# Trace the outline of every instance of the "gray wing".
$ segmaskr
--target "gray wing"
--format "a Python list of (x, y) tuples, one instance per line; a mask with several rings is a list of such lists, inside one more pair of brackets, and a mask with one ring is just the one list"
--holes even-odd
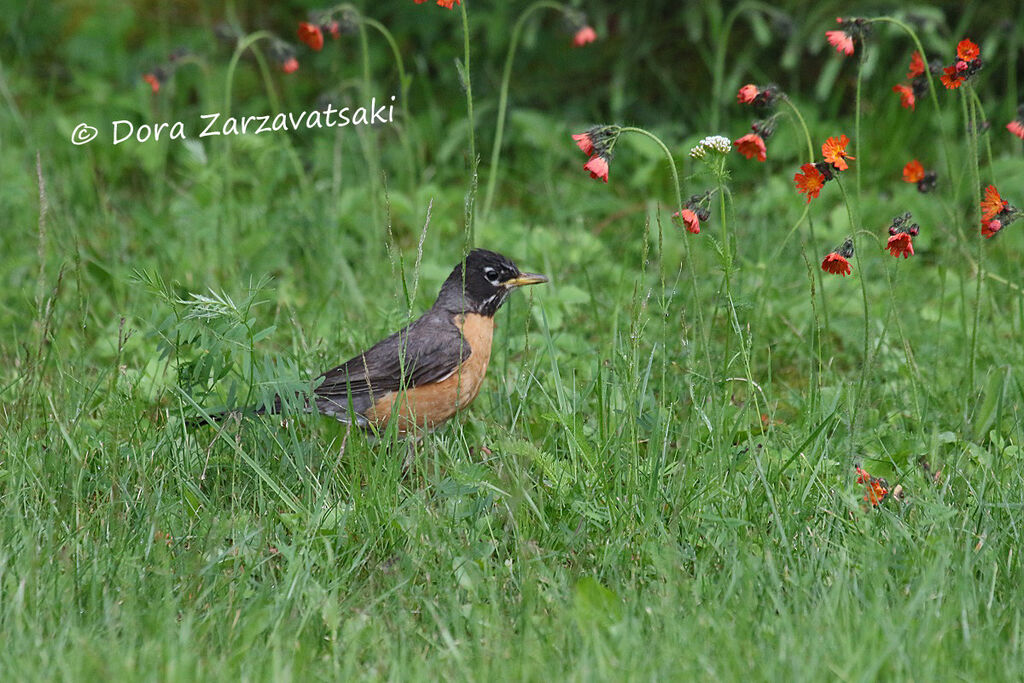
[(470, 353), (470, 349), (449, 314), (430, 311), (422, 317), (378, 343), (363, 353), (338, 366), (327, 371), (318, 378), (322, 380), (314, 390), (318, 411), (348, 423), (352, 411), (359, 425), (366, 423), (360, 417), (380, 398), (391, 392), (439, 381), (450, 375)]

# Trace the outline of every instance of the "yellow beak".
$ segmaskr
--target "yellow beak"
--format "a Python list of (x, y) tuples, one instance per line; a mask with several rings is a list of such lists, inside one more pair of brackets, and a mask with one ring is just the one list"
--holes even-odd
[(544, 275), (531, 273), (521, 273), (521, 274), (502, 283), (507, 288), (512, 288), (527, 285), (539, 284), (548, 282), (548, 278)]

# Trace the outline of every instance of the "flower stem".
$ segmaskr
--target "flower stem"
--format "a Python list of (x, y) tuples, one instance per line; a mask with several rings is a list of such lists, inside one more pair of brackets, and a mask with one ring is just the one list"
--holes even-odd
[(469, 136), (469, 159), (471, 171), (471, 178), (469, 190), (467, 194), (466, 225), (466, 231), (468, 246), (473, 247), (475, 240), (475, 211), (472, 207), (472, 201), (471, 194), (475, 196), (477, 184), (477, 160), (475, 140), (475, 123), (471, 79), (470, 44), (470, 36), (466, 6), (468, 1), (464, 0), (459, 4), (463, 31), (464, 63), (464, 82), (467, 104), (467, 112)]
[(401, 107), (404, 119), (408, 122), (409, 116), (407, 99), (408, 84), (404, 66), (404, 62), (397, 44), (391, 32), (381, 23), (371, 18), (361, 15), (361, 21), (372, 28), (378, 31), (385, 39), (389, 45), (393, 55), (398, 73), (400, 84)]
[(644, 129), (637, 127), (621, 127), (618, 133), (635, 133), (643, 135), (654, 141), (661, 149), (668, 161), (673, 179), (673, 187), (676, 199), (675, 211), (681, 210), (683, 206), (681, 191), (681, 187), (675, 161), (668, 147), (654, 134)]
[(491, 157), (488, 169), (488, 179), (482, 215), (485, 220), (489, 215), (491, 208), (497, 179), (504, 128), (507, 111), (509, 84), (514, 58), (522, 30), (528, 17), (537, 10), (546, 8), (565, 12), (565, 6), (560, 3), (547, 0), (539, 0), (522, 12), (513, 27), (510, 42), (507, 50), (499, 96), (495, 136), (492, 145)]
[(805, 121), (798, 109), (786, 95), (781, 96), (782, 101), (789, 106), (797, 120), (804, 134), (808, 149), (808, 163), (813, 163), (815, 158), (813, 145), (809, 130)]
[[(975, 89), (972, 86), (969, 91), (971, 101), (974, 105), (975, 117), (975, 126), (979, 126), (979, 116), (981, 121), (984, 121), (984, 112), (982, 104)], [(989, 176), (993, 185), (995, 181), (994, 172), (992, 167), (993, 161), (993, 157), (991, 143), (991, 136), (986, 132), (985, 134), (986, 154), (989, 170)], [(981, 134), (976, 129), (975, 134)], [(978, 184), (980, 189), (980, 181)]]
[(361, 22), (379, 32), (385, 39), (392, 51), (399, 77), (402, 119), (403, 125), (399, 130), (399, 135), (410, 174), (410, 181), (415, 182), (416, 175), (415, 158), (407, 133), (408, 128), (412, 123), (408, 108), (408, 85), (403, 60), (397, 44), (391, 32), (381, 23), (371, 18), (361, 15)]
[(869, 339), (869, 311), (865, 277), (858, 247), (856, 242), (857, 226), (851, 204), (845, 188), (837, 176), (836, 181), (841, 191), (851, 227), (851, 234), (854, 238), (854, 256), (858, 271), (857, 276), (861, 287), (863, 311), (863, 355), (861, 367), (861, 374), (856, 395), (854, 401), (850, 427), (850, 452), (852, 458), (855, 447), (855, 439), (859, 407), (862, 402), (870, 368), (869, 355), (870, 350)]
[[(379, 224), (379, 211), (377, 203), (379, 195), (380, 169), (379, 150), (374, 139), (368, 140), (365, 132), (359, 128), (361, 138), (369, 167), (371, 194), (371, 214), (374, 227)], [(372, 87), (369, 54), (368, 41), (365, 22), (360, 21), (359, 26), (360, 47), (362, 56), (363, 86), (363, 94), (364, 100), (369, 100)]]
[[(854, 146), (859, 158), (862, 150), (861, 138), (861, 99), (863, 75), (864, 55), (865, 50), (862, 43), (859, 53), (859, 57), (856, 84), (855, 107), (855, 139)], [(861, 170), (864, 163), (863, 160), (856, 167), (856, 197), (858, 209), (860, 208), (862, 195)]]
[[(804, 134), (808, 152), (808, 158), (807, 163), (814, 163), (815, 155), (812, 140), (805, 120), (799, 110), (787, 96), (783, 94), (782, 99), (791, 110)], [(825, 328), (830, 330), (830, 322), (824, 285), (823, 274), (819, 268), (817, 275), (819, 284), (818, 289), (821, 293), (822, 313), (825, 323)], [(810, 238), (812, 245), (816, 240), (813, 221), (808, 216), (809, 204), (808, 202), (801, 217), (794, 225), (789, 233), (793, 233), (802, 221), (804, 217), (808, 217), (808, 226)], [(788, 234), (779, 249), (779, 251), (788, 239)], [(820, 328), (818, 331), (820, 336)]]
[[(977, 133), (977, 110), (974, 103), (970, 98), (968, 91), (973, 94), (973, 90), (968, 83), (961, 92), (961, 100), (963, 112), (968, 128), (968, 148), (970, 157), (968, 161), (972, 177), (973, 217), (975, 226), (981, 226), (981, 210), (977, 195), (981, 185), (978, 165), (979, 159)], [(977, 358), (977, 340), (980, 321), (982, 280), (984, 276), (983, 259), (984, 254), (983, 239), (979, 234), (977, 238), (976, 273), (974, 315), (970, 340), (969, 370), (967, 391), (965, 393), (964, 418), (966, 423), (968, 409), (973, 403), (972, 399), (975, 389)], [(973, 234), (969, 229), (967, 235)]]

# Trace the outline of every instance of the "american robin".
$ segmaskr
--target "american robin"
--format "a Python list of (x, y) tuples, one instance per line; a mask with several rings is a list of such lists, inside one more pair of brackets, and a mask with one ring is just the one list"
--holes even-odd
[[(433, 306), (418, 319), (346, 362), (323, 373), (314, 387), (310, 409), (365, 429), (382, 432), (393, 416), (397, 419), (397, 433), (402, 436), (412, 431), (436, 427), (470, 404), (477, 396), (490, 360), (495, 313), (513, 290), (521, 286), (548, 282), (544, 275), (521, 272), (511, 260), (497, 253), (475, 248), (453, 270), (444, 283)], [(282, 402), (278, 396), (272, 405), (256, 412), (280, 412)]]

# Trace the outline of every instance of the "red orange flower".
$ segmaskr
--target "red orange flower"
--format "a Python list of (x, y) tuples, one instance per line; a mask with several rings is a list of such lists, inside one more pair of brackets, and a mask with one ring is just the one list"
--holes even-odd
[(156, 93), (160, 90), (161, 82), (155, 74), (151, 73), (147, 73), (142, 76), (144, 81), (150, 85), (153, 93)]
[(320, 27), (308, 22), (300, 22), (297, 33), (300, 40), (315, 51), (319, 51), (323, 48), (324, 42), (324, 37)]
[(901, 84), (893, 86), (892, 90), (900, 95), (902, 107), (906, 108), (915, 109), (916, 99), (915, 95), (911, 87)]
[(907, 75), (907, 79), (913, 79), (924, 74), (926, 66), (920, 53), (921, 52), (915, 51), (912, 56)]
[(983, 219), (981, 225), (981, 233), (984, 238), (989, 239), (1002, 229), (1002, 222), (996, 219), (986, 220)]
[(959, 59), (968, 62), (975, 60), (980, 54), (980, 49), (973, 41), (965, 38), (958, 43), (957, 50), (957, 55)]
[(830, 252), (824, 259), (821, 266), (822, 270), (829, 273), (842, 275), (844, 277), (852, 272), (851, 267), (847, 258), (836, 252)]
[(983, 221), (991, 221), (1009, 205), (1008, 201), (1002, 199), (994, 185), (989, 184), (984, 191), (984, 196), (980, 203)]
[(737, 149), (737, 151), (748, 159), (756, 158), (763, 163), (766, 159), (766, 146), (763, 138), (759, 135), (754, 133), (750, 133), (734, 141), (733, 144)]
[(889, 492), (887, 486), (887, 482), (883, 479), (871, 476), (868, 472), (858, 466), (854, 466), (858, 476), (857, 483), (866, 485), (866, 493), (863, 499), (875, 506), (882, 502)]
[(845, 149), (849, 142), (847, 135), (842, 135), (839, 137), (829, 137), (822, 146), (822, 153), (825, 161), (830, 163), (839, 171), (845, 170), (849, 167), (846, 159), (852, 160), (856, 157), (849, 156)]
[(848, 56), (854, 54), (854, 42), (853, 37), (841, 30), (826, 31), (826, 37), (828, 41), (838, 52), (843, 53)]
[(693, 234), (700, 234), (700, 225), (699, 218), (693, 210), (687, 208), (673, 214), (673, 217), (681, 219), (687, 230), (689, 232)]
[(925, 175), (925, 171), (923, 166), (919, 161), (915, 159), (905, 165), (903, 169), (903, 178), (905, 182), (912, 183), (916, 183), (923, 179)]
[(943, 74), (940, 79), (944, 86), (948, 89), (956, 89), (960, 87), (965, 80), (958, 71), (956, 65), (944, 67)]
[(606, 183), (608, 182), (609, 168), (609, 159), (602, 155), (594, 154), (584, 165), (584, 170), (589, 171), (592, 179), (601, 179)]
[(914, 254), (912, 240), (912, 236), (906, 232), (899, 232), (889, 238), (886, 247), (894, 257), (898, 257), (902, 254), (906, 258)]
[[(447, 9), (453, 9), (453, 5), (457, 4), (461, 4), (461, 0), (437, 0), (437, 5), (443, 7)], [(424, 4), (428, 0), (414, 0), (416, 4)]]
[(797, 172), (794, 176), (794, 180), (799, 193), (806, 193), (808, 203), (814, 198), (818, 197), (820, 191), (824, 184), (825, 179), (821, 172), (816, 168), (814, 164), (806, 163), (801, 166), (802, 174)]
[(596, 31), (589, 25), (584, 25), (575, 32), (573, 39), (573, 46), (580, 47), (595, 41), (597, 37)]
[(854, 244), (852, 238), (847, 238), (841, 246), (836, 248), (825, 257), (822, 263), (822, 270), (829, 273), (842, 275), (844, 277), (852, 272), (849, 262), (849, 260), (854, 254)]
[(746, 84), (739, 89), (737, 96), (738, 103), (749, 104), (753, 102), (759, 93), (757, 86), (753, 84)]
[(1016, 118), (1006, 125), (1007, 130), (1024, 141), (1024, 103), (1018, 106)]
[(589, 131), (579, 134), (573, 134), (572, 138), (576, 143), (579, 148), (585, 155), (590, 156), (594, 154), (594, 142)]
[(294, 57), (289, 57), (283, 61), (280, 66), (281, 69), (284, 73), (289, 74), (293, 73), (298, 70), (299, 66), (298, 60)]

